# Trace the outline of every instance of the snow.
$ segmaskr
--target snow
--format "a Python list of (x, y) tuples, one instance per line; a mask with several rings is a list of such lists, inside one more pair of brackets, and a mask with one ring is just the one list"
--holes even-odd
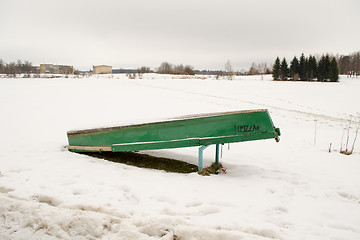
[[(145, 74), (142, 79), (129, 79), (124, 75), (93, 76), (85, 78), (17, 79), (0, 78), (0, 239), (242, 239), (360, 239), (360, 148), (357, 140), (354, 153), (348, 157), (339, 153), (345, 129), (351, 116), (359, 116), (360, 79), (350, 79), (342, 76), (339, 83), (273, 82), (271, 76), (237, 77), (233, 81), (207, 76), (184, 77), (167, 75)], [(105, 127), (162, 120), (184, 115), (254, 109), (268, 109), (275, 125), (281, 129), (280, 143), (271, 140), (237, 143), (223, 146), (221, 162), (228, 173), (205, 177), (197, 174), (179, 174), (124, 165), (73, 153), (66, 150), (67, 140), (66, 132), (72, 130)], [(152, 155), (169, 157), (196, 164), (198, 148), (182, 148), (145, 152)], [(215, 147), (211, 146), (204, 151), (204, 166), (210, 165), (214, 160)], [(352, 123), (349, 143), (353, 141), (356, 123)]]

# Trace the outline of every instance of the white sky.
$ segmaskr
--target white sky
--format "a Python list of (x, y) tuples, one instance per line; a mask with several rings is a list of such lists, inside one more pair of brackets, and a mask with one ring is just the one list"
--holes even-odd
[(0, 57), (6, 62), (21, 60), (28, 60), (34, 64), (48, 63), (74, 65), (76, 69), (87, 70), (94, 65), (111, 65), (115, 68), (134, 68), (145, 66), (155, 69), (164, 61), (176, 64), (190, 64), (196, 69), (223, 69), (227, 60), (231, 61), (234, 70), (248, 69), (252, 62), (267, 62), (271, 65), (277, 56), (287, 58), (289, 62), (294, 55), (298, 56), (302, 53), (309, 54), (337, 53), (348, 54), (360, 50), (360, 33), (358, 25), (360, 21), (360, 0), (354, 0), (144, 0), (104, 0), (98, 1), (78, 0), (0, 0)]

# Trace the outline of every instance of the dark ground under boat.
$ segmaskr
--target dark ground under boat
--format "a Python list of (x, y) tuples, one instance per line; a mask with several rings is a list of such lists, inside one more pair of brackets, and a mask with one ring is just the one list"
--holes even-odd
[(110, 161), (139, 167), (159, 170), (163, 170), (167, 172), (184, 173), (190, 173), (199, 171), (197, 165), (187, 163), (183, 161), (168, 158), (158, 157), (153, 156), (146, 154), (134, 152), (84, 152), (78, 154), (82, 154)]

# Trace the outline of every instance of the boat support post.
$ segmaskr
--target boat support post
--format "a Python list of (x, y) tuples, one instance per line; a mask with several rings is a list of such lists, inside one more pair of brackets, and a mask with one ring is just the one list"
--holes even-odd
[[(208, 145), (204, 145), (199, 148), (198, 165), (198, 171), (201, 171), (203, 167), (203, 151), (208, 147), (210, 146)], [(219, 149), (220, 144), (216, 144), (215, 162), (217, 165), (219, 162), (219, 153), (220, 153)]]
[(216, 144), (216, 148), (215, 161), (216, 164), (219, 164), (219, 156), (220, 150), (219, 152), (220, 144)]
[(199, 149), (198, 164), (198, 171), (201, 171), (203, 167), (203, 150), (204, 150), (210, 145), (204, 145), (206, 146), (201, 146)]

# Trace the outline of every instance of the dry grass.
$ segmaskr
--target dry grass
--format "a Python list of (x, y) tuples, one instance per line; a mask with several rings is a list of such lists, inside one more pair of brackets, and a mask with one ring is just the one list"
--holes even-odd
[(199, 169), (196, 165), (177, 160), (166, 158), (150, 156), (151, 155), (137, 153), (133, 152), (96, 152), (90, 153), (81, 153), (89, 156), (103, 159), (114, 162), (135, 166), (143, 168), (147, 168), (168, 171), (166, 172), (187, 173), (195, 172)]

